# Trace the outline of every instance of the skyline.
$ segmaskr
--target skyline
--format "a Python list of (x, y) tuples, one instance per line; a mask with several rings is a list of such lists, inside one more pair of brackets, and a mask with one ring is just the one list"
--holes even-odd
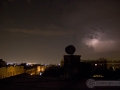
[(119, 45), (120, 47), (120, 40), (119, 42), (120, 36), (120, 1), (118, 0), (90, 0), (92, 1), (86, 0), (1, 0), (0, 3), (0, 58), (8, 62), (25, 62), (48, 63), (58, 63), (63, 59), (63, 55), (66, 55), (65, 51), (65, 47), (69, 45), (74, 45), (76, 49), (75, 55), (81, 55), (81, 59), (99, 59), (100, 57), (111, 58), (111, 57), (116, 58), (120, 58), (120, 50)]

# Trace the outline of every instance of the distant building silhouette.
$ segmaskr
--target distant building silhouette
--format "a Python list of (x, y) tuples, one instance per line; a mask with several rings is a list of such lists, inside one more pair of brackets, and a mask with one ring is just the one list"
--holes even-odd
[(120, 60), (108, 60), (104, 58), (100, 58), (97, 60), (82, 60), (82, 62), (86, 62), (90, 63), (93, 69), (99, 68), (103, 69), (107, 69), (105, 68), (110, 69), (108, 68), (112, 67), (114, 72), (117, 68), (120, 69)]
[(5, 67), (7, 65), (5, 61), (2, 60), (4, 59), (0, 59), (0, 67)]

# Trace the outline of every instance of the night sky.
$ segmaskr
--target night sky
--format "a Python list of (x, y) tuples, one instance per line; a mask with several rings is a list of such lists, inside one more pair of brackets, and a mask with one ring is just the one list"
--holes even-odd
[(0, 59), (1, 57), (4, 61), (11, 62), (25, 62), (48, 63), (59, 63), (65, 54), (65, 47), (69, 45), (73, 45), (77, 48), (75, 54), (78, 55), (82, 55), (81, 59), (97, 59), (101, 57), (110, 58), (120, 58), (120, 4), (120, 0), (0, 0)]

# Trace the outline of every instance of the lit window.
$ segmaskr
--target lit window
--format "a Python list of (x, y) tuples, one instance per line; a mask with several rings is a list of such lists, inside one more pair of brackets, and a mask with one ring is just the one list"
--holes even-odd
[(43, 71), (44, 71), (43, 67), (42, 70)]

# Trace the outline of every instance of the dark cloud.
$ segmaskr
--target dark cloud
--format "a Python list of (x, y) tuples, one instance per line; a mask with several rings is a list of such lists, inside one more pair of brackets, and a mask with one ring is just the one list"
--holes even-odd
[[(63, 55), (65, 46), (69, 44), (71, 44), (75, 45), (77, 49), (76, 54), (82, 54), (82, 58), (95, 58), (103, 56), (108, 57), (112, 56), (119, 57), (119, 53), (120, 49), (119, 50), (120, 40), (119, 42), (120, 36), (120, 1), (118, 0), (6, 0), (2, 0), (1, 8), (0, 21), (0, 29), (2, 33), (0, 33), (1, 38), (0, 39), (2, 43), (9, 42), (10, 38), (11, 39), (11, 43), (15, 48), (16, 47), (14, 42), (18, 40), (22, 42), (26, 38), (26, 40), (23, 44), (27, 47), (28, 42), (29, 43), (36, 43), (40, 39), (41, 41), (33, 46), (33, 49), (37, 50), (36, 49), (37, 45), (41, 45), (41, 44), (45, 47), (40, 48), (43, 53), (47, 52), (51, 54), (47, 56), (50, 56), (52, 60), (55, 57), (58, 61), (55, 62), (59, 62), (61, 56)], [(48, 57), (43, 57), (46, 55), (40, 56), (47, 62)], [(52, 48), (53, 47), (59, 47), (55, 49), (47, 48), (50, 44)], [(4, 50), (4, 44), (1, 48), (4, 52), (8, 50)], [(24, 37), (24, 34), (28, 35), (28, 37), (25, 37)], [(36, 55), (41, 52), (36, 51)], [(53, 50), (54, 54), (49, 52)], [(48, 50), (48, 51), (44, 51), (43, 48), (46, 50)], [(16, 36), (12, 36), (13, 33)], [(27, 53), (27, 49), (25, 52)], [(28, 57), (23, 56), (26, 58)], [(56, 53), (59, 52), (59, 54)], [(33, 58), (32, 55), (31, 58)], [(55, 37), (50, 37), (53, 36)]]
[(6, 30), (11, 32), (14, 33), (19, 33), (17, 34), (21, 33), (30, 35), (34, 35), (47, 36), (62, 36), (66, 37), (64, 36), (68, 37), (75, 34), (74, 32), (70, 32), (69, 30), (69, 32), (60, 30), (61, 29), (54, 30), (54, 28), (51, 29), (53, 30), (45, 30), (33, 29), (35, 30), (21, 29), (14, 28), (12, 29), (6, 29)]

